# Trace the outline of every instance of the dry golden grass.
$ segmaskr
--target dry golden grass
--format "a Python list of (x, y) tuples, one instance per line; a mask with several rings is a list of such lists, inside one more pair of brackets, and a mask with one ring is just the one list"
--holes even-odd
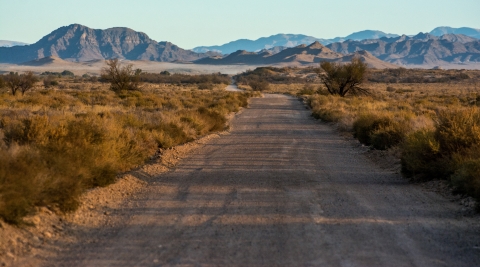
[(72, 79), (61, 79), (55, 89), (44, 90), (39, 88), (22, 96), (13, 96), (4, 91), (0, 94), (0, 217), (11, 223), (21, 223), (24, 216), (39, 205), (57, 206), (62, 211), (74, 210), (78, 204), (78, 197), (86, 189), (97, 186), (104, 186), (114, 181), (117, 174), (135, 167), (141, 164), (161, 148), (167, 148), (193, 140), (208, 133), (224, 130), (227, 114), (247, 105), (251, 93), (238, 93), (226, 92), (223, 85), (215, 85), (214, 90), (200, 90), (195, 86), (177, 86), (162, 84), (145, 84), (140, 91), (126, 91), (115, 93), (109, 90), (106, 84), (87, 82), (79, 82)]
[(315, 117), (330, 122), (336, 122), (341, 129), (352, 132), (359, 141), (376, 149), (388, 149), (392, 147), (400, 147), (403, 174), (418, 180), (447, 179), (460, 192), (469, 194), (480, 200), (480, 88), (476, 88), (476, 83), (470, 81), (457, 83), (397, 84), (369, 83), (365, 86), (371, 89), (371, 95), (367, 96), (343, 97), (318, 94), (310, 96), (308, 100)]

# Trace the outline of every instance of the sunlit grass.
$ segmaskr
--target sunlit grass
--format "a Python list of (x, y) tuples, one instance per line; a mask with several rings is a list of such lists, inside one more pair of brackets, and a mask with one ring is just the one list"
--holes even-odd
[[(223, 91), (223, 85), (215, 85), (213, 90), (199, 90), (195, 85), (177, 86), (158, 84), (144, 86), (141, 91), (126, 91), (117, 93), (107, 90), (102, 83), (84, 83), (81, 89), (38, 89), (28, 93), (24, 97), (12, 96), (5, 92), (0, 95), (0, 217), (11, 223), (21, 223), (23, 217), (39, 205), (53, 205), (64, 211), (75, 210), (78, 205), (78, 198), (84, 190), (97, 186), (104, 186), (114, 182), (116, 175), (140, 165), (161, 148), (167, 148), (194, 140), (208, 133), (225, 130), (226, 115), (246, 106), (251, 93), (236, 93)], [(67, 84), (61, 88), (72, 88), (72, 83), (60, 81)]]

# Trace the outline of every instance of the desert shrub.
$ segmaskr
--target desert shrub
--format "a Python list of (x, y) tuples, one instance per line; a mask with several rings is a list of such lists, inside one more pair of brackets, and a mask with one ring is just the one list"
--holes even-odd
[(213, 89), (214, 86), (213, 83), (202, 83), (198, 84), (198, 89), (205, 90), (205, 89), (209, 89), (209, 90)]
[(337, 122), (341, 120), (345, 115), (345, 111), (343, 110), (343, 106), (339, 100), (337, 96), (328, 94), (326, 95), (313, 95), (307, 100), (310, 107), (312, 107), (312, 116), (317, 119), (320, 119), (326, 122)]
[(118, 59), (113, 59), (105, 61), (107, 66), (103, 68), (101, 76), (102, 80), (106, 81), (110, 83), (110, 90), (117, 92), (132, 90), (138, 90), (140, 85), (140, 78), (139, 78), (141, 71), (133, 70), (133, 65), (129, 64), (124, 66), (122, 66)]
[(50, 88), (54, 86), (58, 86), (59, 85), (58, 81), (55, 80), (54, 76), (50, 75), (49, 75), (43, 79), (43, 84), (46, 89)]
[(451, 181), (457, 192), (461, 193), (465, 193), (472, 196), (478, 200), (476, 201), (480, 201), (480, 146), (477, 144), (476, 146), (461, 154), (458, 153), (452, 157), (456, 165), (456, 169), (451, 177)]
[(439, 168), (440, 160), (442, 156), (440, 152), (440, 144), (435, 138), (435, 134), (434, 130), (425, 129), (416, 131), (406, 136), (405, 140), (402, 144), (401, 149), (402, 153), (401, 157), (402, 171), (408, 177), (414, 177), (419, 180), (424, 180), (438, 178), (441, 173), (441, 169)]
[(347, 94), (352, 94), (356, 95), (361, 94), (365, 94), (369, 91), (359, 86), (366, 80), (366, 74), (368, 69), (367, 64), (363, 62), (358, 58), (352, 58), (351, 62), (346, 64), (336, 63), (325, 61), (320, 63), (320, 66), (323, 72), (319, 73), (320, 78), (330, 94), (335, 95), (339, 95), (343, 97)]
[(226, 122), (226, 118), (219, 113), (219, 112), (202, 107), (198, 108), (198, 112), (204, 119), (206, 123), (205, 124), (207, 130), (210, 131), (219, 131), (224, 130), (224, 127)]
[(392, 120), (389, 124), (385, 125), (379, 125), (377, 129), (373, 131), (370, 137), (370, 141), (373, 148), (380, 150), (385, 150), (399, 144), (403, 141), (409, 130), (409, 126), (407, 121), (400, 119), (398, 120)]
[(14, 143), (21, 145), (32, 144), (44, 144), (48, 141), (49, 135), (48, 137), (49, 125), (48, 118), (44, 116), (34, 116), (26, 118), (19, 121), (14, 120), (9, 123), (5, 122), (4, 130), (4, 140), (8, 146)]
[(298, 92), (297, 95), (312, 95), (316, 93), (318, 91), (313, 85), (309, 84), (305, 84), (301, 91)]
[(436, 129), (436, 137), (441, 146), (442, 153), (450, 155), (454, 153), (468, 149), (472, 146), (480, 143), (480, 110), (475, 107), (473, 108), (454, 110), (448, 110), (440, 111), (438, 115)]
[(252, 89), (254, 91), (265, 91), (269, 89), (270, 87), (269, 83), (268, 82), (263, 80), (258, 81), (252, 80), (254, 81), (250, 81), (248, 84)]
[(150, 129), (157, 131), (156, 137), (156, 141), (161, 148), (168, 148), (194, 140), (193, 137), (188, 135), (180, 125), (173, 122), (168, 123), (161, 123), (154, 126)]
[(374, 149), (384, 150), (397, 145), (403, 141), (408, 131), (408, 122), (404, 119), (400, 117), (395, 118), (390, 115), (382, 115), (374, 113), (366, 113), (359, 115), (353, 124), (354, 135), (362, 144), (371, 145)]
[(317, 119), (319, 119), (326, 122), (336, 122), (340, 121), (343, 117), (343, 112), (339, 110), (327, 109), (317, 109), (314, 113), (313, 111), (312, 116)]
[(42, 162), (40, 155), (35, 151), (26, 147), (20, 148), (16, 146), (6, 150), (0, 150), (0, 185), (0, 215), (6, 222), (18, 224), (22, 222), (22, 218), (31, 212), (39, 196), (39, 190), (42, 180), (45, 176), (44, 167), (38, 164)]
[(371, 135), (382, 127), (386, 127), (392, 124), (392, 118), (388, 116), (371, 113), (366, 113), (359, 115), (353, 124), (354, 136), (362, 143), (366, 145), (371, 145)]

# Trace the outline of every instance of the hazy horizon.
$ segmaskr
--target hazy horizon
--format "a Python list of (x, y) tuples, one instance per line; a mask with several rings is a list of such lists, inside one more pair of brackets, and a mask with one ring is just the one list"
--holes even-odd
[(388, 33), (414, 35), (420, 32), (428, 32), (440, 26), (480, 28), (480, 20), (476, 14), (480, 7), (480, 2), (473, 0), (459, 0), (440, 4), (436, 1), (430, 0), (419, 2), (415, 0), (409, 0), (393, 3), (379, 0), (361, 1), (346, 0), (331, 2), (312, 0), (304, 0), (297, 2), (282, 0), (273, 2), (213, 0), (195, 1), (180, 0), (174, 1), (156, 0), (139, 0), (132, 4), (123, 4), (119, 1), (107, 0), (101, 1), (85, 0), (74, 5), (70, 2), (57, 0), (26, 0), (22, 1), (5, 1), (0, 3), (0, 9), (7, 10), (0, 18), (0, 40), (6, 40), (30, 43), (34, 43), (57, 28), (75, 23), (81, 24), (94, 29), (105, 29), (115, 27), (126, 27), (143, 32), (156, 41), (168, 41), (188, 50), (198, 46), (220, 45), (239, 39), (256, 39), (281, 33), (288, 34), (301, 34), (328, 39), (346, 36), (354, 32), (365, 30), (378, 30)]

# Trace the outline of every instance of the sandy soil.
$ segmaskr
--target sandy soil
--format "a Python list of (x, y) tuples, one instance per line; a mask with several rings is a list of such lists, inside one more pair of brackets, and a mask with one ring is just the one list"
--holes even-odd
[(46, 266), (476, 266), (480, 265), (480, 217), (466, 212), (456, 203), (423, 187), (409, 183), (393, 170), (380, 167), (367, 157), (364, 150), (354, 147), (329, 126), (315, 121), (298, 99), (279, 95), (268, 95), (251, 101), (250, 108), (245, 110), (233, 120), (230, 134), (208, 140), (179, 162), (174, 170), (164, 173), (141, 171), (134, 175), (140, 185), (118, 204), (104, 211), (105, 220), (97, 225), (86, 223), (72, 241), (57, 240), (52, 244), (61, 251), (45, 258)]

